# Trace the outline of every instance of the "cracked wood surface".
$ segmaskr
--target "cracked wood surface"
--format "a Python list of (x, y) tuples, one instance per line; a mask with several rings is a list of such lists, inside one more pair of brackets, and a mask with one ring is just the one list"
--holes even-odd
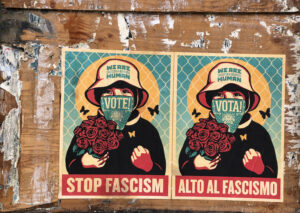
[(156, 0), (120, 0), (116, 1), (106, 0), (102, 1), (98, 0), (63, 0), (59, 1), (51, 0), (27, 0), (23, 1), (9, 0), (1, 0), (5, 8), (25, 8), (35, 9), (76, 10), (99, 11), (111, 11), (109, 12), (117, 11), (154, 12), (220, 12), (224, 13), (231, 12), (265, 12), (269, 13), (276, 12), (295, 12), (299, 11), (300, 3), (298, 0), (290, 0), (286, 1), (280, 0), (261, 0), (257, 1), (249, 0), (225, 0), (221, 1), (217, 0), (184, 0), (186, 1), (178, 0), (168, 0), (164, 1)]
[[(0, 43), (19, 46), (27, 56), (28, 60), (20, 60), (20, 78), (23, 84), (21, 95), (21, 156), (18, 167), (19, 171), (20, 198), (17, 204), (12, 204), (12, 191), (10, 187), (5, 195), (0, 188), (0, 199), (5, 210), (14, 210), (28, 208), (35, 209), (41, 204), (40, 211), (47, 210), (55, 212), (66, 211), (118, 210), (123, 209), (134, 211), (138, 209), (156, 209), (208, 211), (277, 212), (294, 212), (299, 207), (299, 162), (294, 160), (289, 167), (290, 160), (286, 153), (292, 153), (295, 159), (299, 158), (298, 148), (293, 148), (292, 140), (299, 140), (298, 135), (292, 135), (286, 128), (285, 137), (284, 203), (246, 202), (232, 201), (154, 200), (129, 200), (125, 199), (99, 200), (57, 200), (58, 182), (59, 124), (60, 94), (60, 76), (52, 73), (59, 67), (61, 47), (89, 47), (95, 49), (113, 49), (120, 50), (127, 49), (141, 51), (157, 51), (223, 53), (222, 49), (225, 39), (233, 41), (228, 50), (231, 53), (258, 54), (286, 54), (286, 75), (293, 75), (298, 71), (297, 62), (300, 50), (294, 49), (300, 36), (300, 17), (295, 15), (263, 14), (217, 14), (213, 15), (197, 14), (169, 14), (147, 13), (140, 14), (128, 13), (123, 14), (128, 23), (132, 38), (128, 38), (128, 44), (120, 41), (120, 31), (118, 27), (118, 13), (83, 12), (65, 11), (9, 10), (4, 9), (0, 18), (0, 30), (7, 33), (0, 34)], [(8, 162), (0, 161), (4, 173), (9, 170)], [(231, 33), (240, 28), (238, 37), (232, 37)], [(286, 106), (290, 104), (288, 91), (286, 90)], [(39, 97), (48, 100), (38, 104)], [(51, 115), (45, 118), (39, 112)], [(7, 100), (7, 105), (11, 104), (12, 100)], [(4, 5), (9, 1), (1, 1)]]

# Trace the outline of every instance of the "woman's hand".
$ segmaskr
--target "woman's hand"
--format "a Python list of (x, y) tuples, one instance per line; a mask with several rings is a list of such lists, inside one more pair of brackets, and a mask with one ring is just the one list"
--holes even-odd
[(215, 158), (212, 160), (211, 161), (206, 159), (202, 156), (199, 154), (195, 157), (194, 161), (194, 165), (197, 170), (211, 170), (215, 169), (220, 161), (221, 159), (219, 154), (216, 158)]
[(245, 152), (243, 159), (243, 164), (245, 167), (247, 169), (259, 175), (261, 175), (263, 172), (265, 168), (264, 164), (262, 160), (261, 154), (257, 151), (252, 148)]
[(108, 152), (102, 157), (99, 159), (94, 157), (88, 153), (87, 152), (82, 156), (81, 161), (84, 168), (101, 168), (105, 165), (107, 160), (109, 157)]
[(152, 168), (153, 166), (153, 162), (150, 155), (149, 150), (141, 146), (139, 146), (135, 148), (134, 149), (131, 156), (131, 161), (134, 166), (145, 171), (145, 172), (149, 172)]

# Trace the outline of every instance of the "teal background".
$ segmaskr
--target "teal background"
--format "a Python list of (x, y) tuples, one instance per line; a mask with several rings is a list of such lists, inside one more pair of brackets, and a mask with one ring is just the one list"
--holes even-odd
[(142, 63), (151, 71), (157, 82), (160, 92), (159, 109), (160, 113), (153, 118), (152, 123), (155, 126), (159, 133), (164, 147), (166, 159), (168, 163), (170, 146), (169, 145), (170, 139), (169, 140), (170, 114), (170, 90), (171, 56), (169, 55), (136, 54), (120, 53), (87, 52), (70, 51), (65, 51), (65, 73), (64, 84), (63, 117), (63, 159), (65, 156), (66, 152), (73, 137), (73, 131), (75, 127), (79, 125), (82, 121), (75, 105), (75, 89), (80, 77), (87, 67), (96, 61), (104, 57), (119, 55), (127, 56), (137, 60)]
[(239, 59), (247, 62), (259, 70), (269, 84), (270, 92), (272, 96), (271, 99), (271, 117), (267, 119), (263, 126), (269, 133), (271, 137), (276, 153), (279, 171), (281, 171), (283, 165), (281, 164), (280, 159), (282, 150), (281, 149), (281, 124), (282, 102), (282, 77), (283, 63), (282, 58), (276, 57), (247, 57), (213, 56), (200, 56), (178, 55), (177, 62), (177, 103), (176, 126), (176, 159), (173, 161), (178, 161), (180, 151), (186, 138), (185, 134), (187, 130), (193, 126), (193, 121), (188, 111), (187, 102), (187, 92), (192, 80), (201, 68), (210, 63), (216, 60), (227, 58)]

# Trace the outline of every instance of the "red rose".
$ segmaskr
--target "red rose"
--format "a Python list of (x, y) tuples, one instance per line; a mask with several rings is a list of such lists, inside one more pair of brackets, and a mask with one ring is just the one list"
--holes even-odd
[(218, 122), (217, 124), (216, 120), (211, 120), (207, 122), (207, 130), (208, 128), (211, 132), (212, 131), (218, 130)]
[(86, 136), (90, 139), (91, 139), (96, 137), (98, 132), (98, 128), (96, 127), (92, 127), (94, 126), (90, 127), (87, 127), (86, 130)]
[(82, 127), (89, 127), (94, 125), (95, 121), (93, 120), (83, 120), (81, 126)]
[(234, 135), (230, 134), (228, 134), (227, 137), (229, 141), (231, 144), (235, 142), (236, 139)]
[(113, 131), (114, 130), (116, 129), (117, 123), (113, 121), (109, 120), (108, 122), (107, 120), (108, 128)]
[(76, 135), (80, 133), (82, 130), (83, 132), (83, 128), (79, 126), (78, 126), (74, 129), (73, 133)]
[(205, 128), (206, 124), (206, 122), (197, 122), (199, 123), (195, 123), (193, 127), (195, 129), (201, 129)]
[(220, 123), (218, 126), (221, 133), (225, 133), (228, 132), (228, 126), (226, 124)]
[(119, 141), (123, 139), (124, 138), (124, 134), (120, 131), (116, 131), (115, 133), (117, 138), (118, 138)]
[(107, 122), (104, 117), (99, 117), (101, 118), (97, 118), (95, 122), (96, 126), (102, 128), (106, 128), (107, 126)]
[(78, 135), (76, 136), (82, 137), (86, 137), (86, 130), (84, 129), (82, 129), (82, 131), (78, 133)]
[(220, 146), (216, 143), (209, 141), (211, 142), (208, 142), (204, 148), (205, 154), (210, 157), (212, 157), (216, 155), (218, 151), (219, 147)]
[(79, 137), (78, 139), (77, 137), (76, 143), (79, 148), (83, 149), (87, 149), (89, 145), (88, 139), (84, 137)]
[(89, 146), (93, 146), (92, 145), (96, 139), (97, 138), (92, 138), (94, 139), (88, 139), (89, 145)]
[(209, 130), (205, 129), (202, 129), (198, 130), (198, 139), (202, 142), (207, 141), (209, 137)]
[(112, 137), (109, 137), (107, 141), (108, 145), (108, 150), (110, 150), (117, 149), (119, 146), (119, 142), (116, 136)]
[(186, 133), (187, 138), (188, 137), (191, 137), (193, 135), (194, 131), (193, 129), (189, 129)]
[(196, 139), (193, 139), (189, 141), (189, 146), (191, 150), (199, 151), (201, 147), (201, 145), (200, 141)]
[(214, 131), (210, 133), (210, 140), (216, 142), (221, 138), (221, 133), (217, 131)]
[(100, 138), (101, 139), (106, 140), (109, 135), (109, 131), (106, 129), (99, 129), (98, 134), (98, 135)]
[(222, 152), (227, 152), (231, 149), (231, 145), (229, 141), (226, 139), (225, 140), (221, 140), (218, 142), (219, 146), (219, 151)]
[(104, 153), (106, 151), (107, 147), (107, 142), (103, 140), (99, 139), (97, 139), (93, 142), (92, 146), (93, 152), (96, 154), (100, 155)]
[(198, 122), (199, 123), (205, 123), (206, 124), (207, 123), (207, 119), (200, 118)]
[(194, 131), (192, 135), (189, 137), (193, 139), (198, 139), (198, 132), (196, 131)]

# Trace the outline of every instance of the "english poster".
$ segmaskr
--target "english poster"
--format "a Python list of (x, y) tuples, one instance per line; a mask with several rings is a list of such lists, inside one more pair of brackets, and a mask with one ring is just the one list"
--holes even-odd
[(108, 51), (94, 50), (63, 49), (62, 59), (63, 73), (62, 80), (60, 158), (60, 198), (170, 198), (171, 172), (170, 168), (171, 156), (171, 122), (172, 118), (171, 93), (172, 81), (171, 83), (172, 55), (164, 53)]

